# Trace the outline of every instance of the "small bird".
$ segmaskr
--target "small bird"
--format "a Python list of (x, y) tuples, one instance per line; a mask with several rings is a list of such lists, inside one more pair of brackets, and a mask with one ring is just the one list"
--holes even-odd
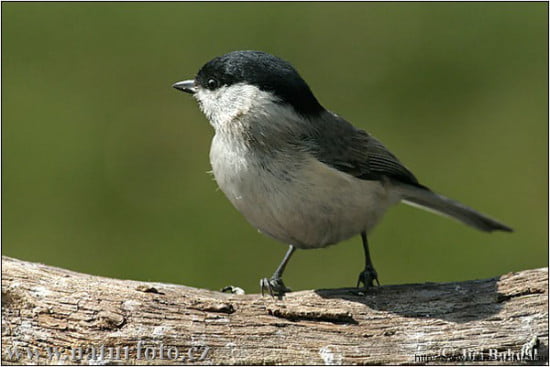
[(289, 249), (271, 278), (263, 278), (260, 282), (261, 291), (280, 297), (289, 291), (282, 279), (283, 272), (295, 249), (315, 249), (332, 245), (356, 235), (361, 235), (365, 257), (365, 267), (358, 277), (357, 286), (372, 287), (378, 278), (369, 253), (367, 235), (378, 222), (389, 207), (401, 202), (453, 218), (479, 230), (489, 232), (497, 230), (511, 232), (511, 228), (458, 202), (437, 194), (425, 186), (378, 140), (321, 105), (307, 84), (291, 64), (277, 57), (261, 51), (234, 51), (213, 59), (205, 64), (193, 79), (174, 83), (173, 88), (192, 94), (215, 131), (210, 150), (210, 160), (215, 180), (230, 201), (251, 225), (266, 235), (289, 245)]

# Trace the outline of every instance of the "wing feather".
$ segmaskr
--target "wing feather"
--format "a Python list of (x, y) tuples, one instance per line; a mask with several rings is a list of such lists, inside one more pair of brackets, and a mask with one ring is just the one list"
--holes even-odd
[(332, 167), (361, 179), (370, 180), (377, 180), (386, 177), (405, 183), (422, 187), (416, 178), (382, 143), (366, 132), (356, 128), (337, 115), (331, 114), (325, 117), (313, 133), (304, 137), (311, 149), (312, 154), (320, 161)]

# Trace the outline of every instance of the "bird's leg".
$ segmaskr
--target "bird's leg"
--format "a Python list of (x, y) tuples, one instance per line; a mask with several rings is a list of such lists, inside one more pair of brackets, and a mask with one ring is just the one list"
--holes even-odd
[(359, 289), (361, 282), (366, 288), (374, 286), (374, 280), (379, 287), (380, 284), (378, 280), (377, 272), (375, 270), (372, 263), (368, 247), (368, 242), (365, 230), (361, 234), (365, 256), (365, 269), (359, 275), (357, 286)]
[(295, 250), (294, 246), (290, 244), (289, 248), (282, 261), (271, 277), (272, 278), (264, 278), (260, 280), (260, 284), (262, 295), (263, 296), (266, 289), (272, 297), (277, 296), (280, 300), (286, 292), (290, 292), (291, 290), (285, 286), (282, 279), (282, 275), (289, 260)]

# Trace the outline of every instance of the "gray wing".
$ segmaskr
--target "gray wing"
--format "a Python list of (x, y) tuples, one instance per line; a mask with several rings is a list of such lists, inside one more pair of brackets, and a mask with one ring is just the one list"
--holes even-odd
[(370, 180), (379, 180), (384, 176), (401, 182), (421, 187), (416, 178), (382, 143), (364, 131), (353, 127), (350, 123), (336, 115), (330, 114), (321, 120), (312, 133), (305, 137), (313, 155), (320, 161), (332, 167), (361, 179)]

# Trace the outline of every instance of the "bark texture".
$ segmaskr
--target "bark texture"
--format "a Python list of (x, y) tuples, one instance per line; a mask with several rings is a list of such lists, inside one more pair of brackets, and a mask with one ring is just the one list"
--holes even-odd
[(2, 257), (2, 362), (18, 364), (351, 364), (471, 364), (510, 364), (525, 363), (548, 364), (548, 269), (544, 268), (506, 274), (495, 278), (452, 283), (436, 283), (384, 286), (363, 293), (354, 288), (292, 292), (282, 300), (256, 294), (244, 295), (229, 294), (177, 285), (113, 279), (83, 274), (39, 264)]

